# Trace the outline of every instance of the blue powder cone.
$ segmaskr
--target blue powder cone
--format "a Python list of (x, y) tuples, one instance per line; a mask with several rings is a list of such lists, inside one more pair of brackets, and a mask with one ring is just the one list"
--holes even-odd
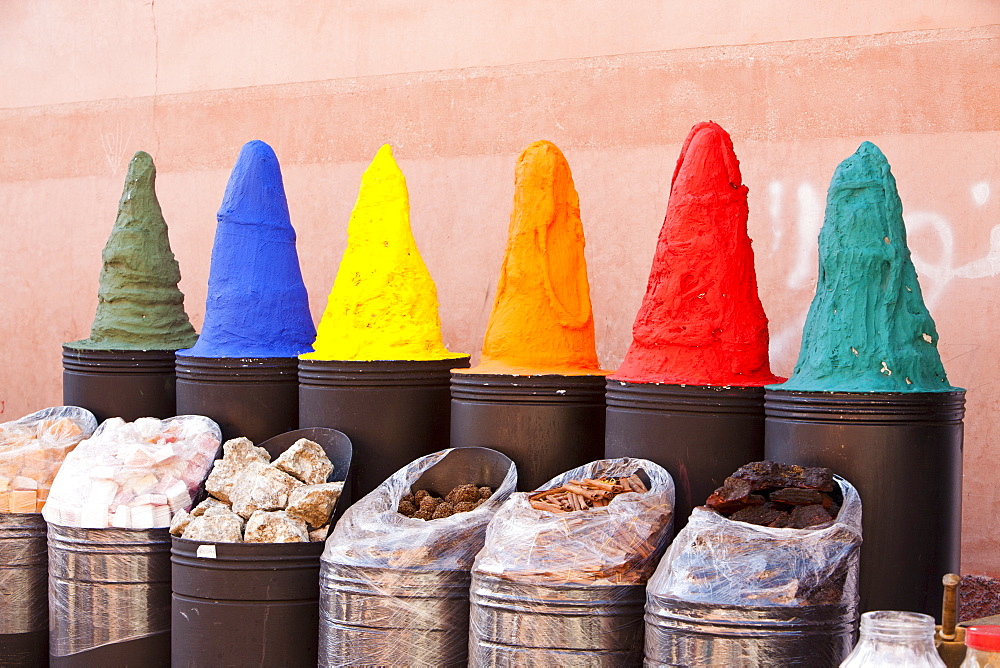
[(278, 160), (270, 146), (256, 139), (244, 145), (231, 174), (220, 210), (212, 254), (205, 319), (200, 337), (192, 348), (178, 351), (181, 356), (220, 358), (269, 357), (293, 357), (309, 351), (316, 334), (298, 261), (295, 232), (291, 224)]

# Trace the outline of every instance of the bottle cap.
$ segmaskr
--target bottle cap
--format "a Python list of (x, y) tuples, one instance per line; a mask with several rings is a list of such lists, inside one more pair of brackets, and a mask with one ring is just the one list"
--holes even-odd
[(1000, 626), (987, 626), (969, 627), (966, 631), (965, 641), (968, 648), (982, 651), (995, 652), (1000, 652)]

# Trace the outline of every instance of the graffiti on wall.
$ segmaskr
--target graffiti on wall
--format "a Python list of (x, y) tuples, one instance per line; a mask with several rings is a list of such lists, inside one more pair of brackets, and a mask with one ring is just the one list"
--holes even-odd
[[(823, 222), (825, 193), (807, 181), (790, 188), (782, 181), (772, 181), (768, 186), (766, 198), (772, 236), (765, 243), (764, 258), (783, 257), (788, 268), (783, 280), (783, 289), (791, 293), (795, 302), (803, 304), (796, 313), (771, 331), (770, 357), (782, 367), (790, 367), (795, 361), (802, 329), (815, 287), (817, 264), (817, 238)], [(910, 239), (919, 235), (923, 243), (910, 245), (912, 257), (920, 279), (925, 302), (932, 311), (943, 299), (947, 290), (956, 279), (982, 279), (1000, 275), (1000, 223), (990, 229), (987, 250), (979, 257), (967, 262), (957, 263), (953, 222), (948, 216), (938, 212), (919, 210), (907, 211), (904, 204), (904, 219)], [(983, 181), (969, 186), (969, 195), (975, 208), (983, 208), (991, 201), (990, 183)]]

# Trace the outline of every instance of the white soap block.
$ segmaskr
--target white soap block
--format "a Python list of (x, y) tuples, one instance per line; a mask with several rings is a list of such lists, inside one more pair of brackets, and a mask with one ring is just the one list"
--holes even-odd
[(155, 464), (159, 465), (172, 457), (176, 454), (173, 447), (168, 444), (156, 447), (151, 454)]
[(9, 492), (10, 498), (10, 512), (15, 513), (35, 513), (37, 502), (37, 490), (14, 490)]
[(140, 495), (151, 492), (156, 486), (158, 482), (158, 477), (150, 473), (143, 475), (134, 477), (128, 480), (124, 485), (135, 494)]
[(130, 528), (139, 529), (146, 529), (156, 527), (153, 506), (148, 504), (136, 505), (131, 507), (131, 521)]
[(173, 512), (177, 512), (180, 510), (189, 510), (192, 500), (186, 484), (182, 481), (178, 480), (164, 490), (164, 495), (166, 496), (168, 505)]
[(10, 488), (14, 490), (38, 490), (38, 482), (32, 478), (24, 476), (15, 476), (11, 482)]
[(118, 484), (112, 480), (99, 479), (92, 482), (90, 493), (88, 499), (89, 503), (97, 505), (110, 505), (114, 500), (120, 488)]
[(124, 465), (142, 468), (149, 468), (155, 465), (156, 461), (152, 452), (141, 444), (128, 444), (119, 451), (119, 457)]
[(142, 438), (148, 440), (153, 439), (159, 436), (163, 427), (161, 421), (156, 418), (148, 417), (143, 417), (136, 419), (133, 423), (133, 427), (138, 435)]
[(89, 503), (80, 508), (80, 517), (79, 526), (86, 528), (105, 528), (109, 526), (110, 515), (108, 504), (99, 504)]
[(100, 465), (90, 468), (87, 472), (92, 479), (101, 479), (110, 480), (114, 479), (117, 468), (113, 466)]
[(129, 506), (123, 505), (118, 505), (112, 518), (112, 526), (122, 528), (131, 528), (131, 514)]
[(153, 527), (166, 527), (171, 525), (171, 511), (168, 505), (153, 505)]

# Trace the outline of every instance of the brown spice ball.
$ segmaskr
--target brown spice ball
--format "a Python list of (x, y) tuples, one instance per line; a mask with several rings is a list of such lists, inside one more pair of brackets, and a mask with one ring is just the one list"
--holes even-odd
[(436, 507), (432, 516), (432, 519), (439, 519), (451, 516), (454, 512), (454, 508), (452, 504), (447, 502), (442, 502)]
[(423, 498), (430, 496), (430, 493), (426, 490), (419, 490), (415, 492), (414, 491), (413, 496), (414, 501), (418, 506)]
[(463, 484), (455, 487), (446, 497), (447, 501), (454, 503), (466, 501), (471, 502), (475, 502), (479, 497), (478, 489), (474, 485), (468, 484)]
[(401, 500), (398, 507), (398, 512), (403, 515), (408, 517), (412, 517), (416, 513), (418, 509), (416, 505), (410, 500), (406, 500), (404, 497), (404, 500)]
[(442, 501), (441, 499), (429, 495), (424, 497), (420, 499), (419, 508), (422, 510), (426, 509), (432, 512)]
[(406, 494), (399, 500), (402, 502), (404, 501), (412, 503), (417, 506), (417, 503), (415, 502), (412, 494)]
[(432, 519), (433, 511), (421, 508), (414, 513), (413, 518), (415, 519), (428, 520)]
[[(454, 504), (454, 513), (456, 514), (466, 512), (473, 510), (477, 507), (477, 503), (475, 502), (462, 501)], [(481, 498), (479, 501), (482, 502)]]
[(483, 500), (490, 498), (493, 493), (493, 489), (487, 486), (482, 487), (478, 488), (479, 498)]

